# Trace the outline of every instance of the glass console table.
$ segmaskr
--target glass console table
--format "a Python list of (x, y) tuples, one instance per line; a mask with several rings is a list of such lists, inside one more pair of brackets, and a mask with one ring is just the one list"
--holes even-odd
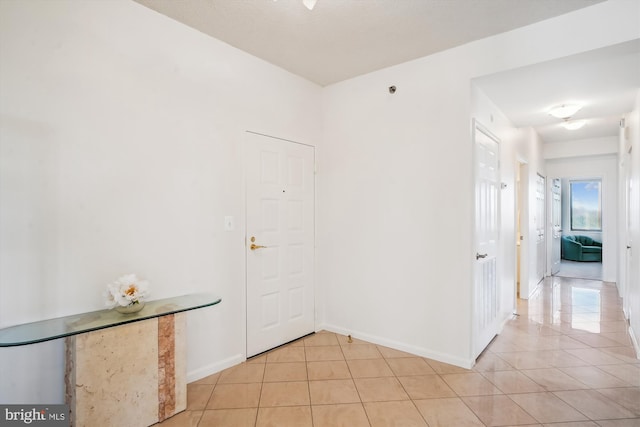
[(8, 327), (0, 330), (0, 347), (21, 346), (61, 338), (65, 338), (66, 358), (65, 375), (66, 401), (69, 405), (71, 426), (76, 427), (112, 426), (145, 427), (158, 423), (186, 409), (186, 311), (212, 306), (221, 302), (220, 298), (207, 294), (193, 294), (147, 302), (143, 309), (136, 313), (124, 314), (111, 310), (103, 310)]
[(221, 299), (209, 294), (193, 294), (145, 302), (145, 306), (140, 312), (129, 314), (122, 314), (113, 310), (102, 310), (35, 322), (0, 329), (0, 347), (18, 346), (37, 343), (120, 325), (215, 305), (221, 302)]

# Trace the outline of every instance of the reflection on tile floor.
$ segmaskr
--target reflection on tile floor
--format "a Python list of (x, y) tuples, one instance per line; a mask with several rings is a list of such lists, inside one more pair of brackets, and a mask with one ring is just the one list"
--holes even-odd
[(595, 280), (603, 280), (603, 266), (602, 262), (579, 262), (561, 259), (560, 269), (555, 275), (567, 278), (579, 278)]
[(327, 332), (321, 332), (188, 385), (188, 410), (158, 425), (168, 427), (281, 427), (484, 426), (640, 426), (640, 360), (635, 358), (615, 286), (604, 282), (556, 277), (547, 279), (531, 300), (519, 302), (519, 316), (509, 321), (500, 335), (493, 341), (471, 371), (358, 340), (348, 344), (347, 337)]

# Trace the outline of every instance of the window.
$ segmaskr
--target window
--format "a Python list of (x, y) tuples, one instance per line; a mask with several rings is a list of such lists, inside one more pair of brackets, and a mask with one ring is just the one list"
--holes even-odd
[(601, 198), (601, 180), (580, 180), (580, 181), (570, 181), (570, 195), (571, 229), (577, 231), (602, 231)]

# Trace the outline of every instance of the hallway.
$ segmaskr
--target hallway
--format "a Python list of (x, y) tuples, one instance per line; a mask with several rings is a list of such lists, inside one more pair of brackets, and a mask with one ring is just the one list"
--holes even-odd
[(623, 427), (640, 426), (640, 360), (635, 358), (615, 285), (598, 281), (549, 277), (533, 297), (519, 302), (519, 316), (513, 318), (482, 355), (471, 371), (362, 341), (347, 342), (347, 337), (327, 332), (321, 332), (219, 373), (190, 384), (188, 388), (188, 410), (160, 424), (166, 427), (225, 427), (272, 427), (493, 426)]

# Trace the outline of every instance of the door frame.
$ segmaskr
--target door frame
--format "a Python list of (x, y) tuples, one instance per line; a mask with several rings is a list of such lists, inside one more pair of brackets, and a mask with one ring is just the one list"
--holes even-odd
[[(516, 252), (516, 263), (515, 267), (516, 277), (514, 281), (514, 303), (517, 311), (519, 299), (528, 299), (529, 263), (529, 250), (528, 246), (529, 236), (528, 220), (529, 218), (529, 202), (528, 198), (529, 192), (529, 175), (528, 177), (529, 166), (528, 161), (518, 156), (515, 163), (516, 173), (516, 195), (514, 199), (514, 210), (516, 229), (516, 240), (514, 243), (514, 249)], [(523, 296), (522, 289), (528, 292)]]
[(630, 283), (633, 279), (632, 270), (632, 249), (633, 243), (631, 234), (629, 231), (631, 223), (632, 184), (631, 183), (633, 172), (632, 153), (633, 147), (630, 143), (628, 149), (624, 149), (624, 171), (624, 181), (622, 185), (624, 193), (624, 209), (623, 216), (624, 220), (622, 225), (623, 229), (623, 233), (619, 236), (620, 242), (618, 243), (622, 251), (623, 267), (619, 273), (619, 282), (622, 278), (622, 289), (618, 291), (623, 300), (623, 314), (628, 321), (630, 317)]
[(320, 304), (321, 302), (318, 297), (318, 289), (315, 271), (316, 266), (317, 224), (317, 185), (316, 179), (317, 169), (316, 146), (311, 144), (303, 143), (289, 139), (275, 136), (260, 132), (245, 129), (242, 133), (241, 149), (242, 163), (242, 212), (241, 216), (243, 247), (243, 263), (242, 267), (244, 284), (241, 291), (240, 298), (242, 298), (242, 334), (241, 338), (243, 343), (242, 359), (247, 360), (248, 326), (248, 276), (247, 272), (248, 264), (248, 255), (247, 248), (250, 243), (247, 231), (247, 210), (248, 206), (247, 199), (248, 147), (247, 134), (256, 135), (289, 143), (296, 144), (312, 148), (314, 152), (313, 186), (314, 190), (313, 201), (313, 213), (314, 217), (313, 230), (313, 262), (314, 266), (313, 285), (313, 292), (314, 304), (313, 315), (314, 331), (317, 332), (319, 323), (318, 318), (318, 313), (321, 309)]
[[(550, 177), (549, 180), (558, 179), (561, 181), (561, 189), (563, 184), (568, 181), (569, 185), (568, 190), (562, 189), (561, 192), (561, 217), (562, 235), (583, 234), (588, 234), (591, 232), (575, 232), (571, 228), (571, 223), (570, 219), (571, 211), (571, 189), (570, 185), (571, 181), (592, 180), (599, 180), (601, 184), (601, 196), (602, 200), (601, 209), (601, 214), (603, 218), (611, 214), (605, 207), (603, 195), (606, 193), (605, 188), (605, 184), (609, 178), (607, 175), (599, 171), (595, 174), (579, 173), (568, 173)], [(616, 267), (618, 261), (610, 259), (603, 252), (601, 264), (603, 275), (605, 270), (605, 265), (609, 266), (609, 263), (616, 263)], [(601, 237), (602, 243), (604, 248), (605, 243), (610, 243), (605, 233), (604, 218), (602, 224)], [(547, 254), (546, 259), (550, 263), (550, 248), (547, 244)], [(565, 221), (567, 214), (570, 217)], [(549, 217), (547, 221), (551, 222)], [(617, 266), (615, 270), (617, 274)]]

